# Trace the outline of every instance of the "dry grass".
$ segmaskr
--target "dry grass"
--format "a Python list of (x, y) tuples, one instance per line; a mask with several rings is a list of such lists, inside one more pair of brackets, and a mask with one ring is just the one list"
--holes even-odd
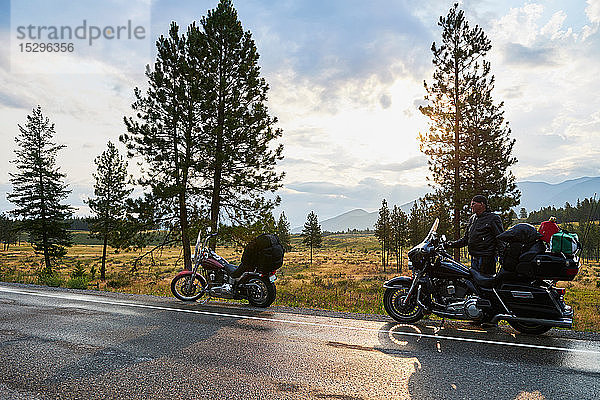
[[(324, 247), (314, 251), (313, 265), (309, 265), (309, 251), (295, 241), (293, 250), (286, 253), (284, 265), (278, 272), (276, 304), (294, 306), (356, 312), (383, 313), (382, 301), (384, 281), (398, 274), (395, 265), (384, 272), (379, 261), (381, 256), (375, 237), (366, 235), (332, 235), (324, 239)], [(69, 277), (78, 264), (85, 268), (89, 289), (170, 296), (170, 281), (182, 268), (181, 251), (175, 248), (166, 249), (142, 260), (135, 268), (133, 261), (144, 252), (110, 252), (107, 261), (106, 281), (99, 281), (99, 266), (102, 249), (100, 245), (76, 245), (68, 249), (67, 255), (56, 268), (64, 286), (68, 286)], [(575, 311), (575, 329), (582, 331), (600, 331), (600, 266), (596, 264), (582, 266), (580, 273), (574, 282), (560, 282), (560, 286), (567, 287), (567, 303), (573, 306)], [(39, 283), (38, 273), (41, 268), (41, 257), (35, 254), (29, 245), (22, 245), (0, 252), (0, 280), (27, 283)], [(241, 249), (220, 246), (218, 253), (233, 263), (239, 263), (241, 256)], [(91, 277), (92, 266), (95, 270), (95, 277)], [(405, 260), (404, 274), (408, 273)]]

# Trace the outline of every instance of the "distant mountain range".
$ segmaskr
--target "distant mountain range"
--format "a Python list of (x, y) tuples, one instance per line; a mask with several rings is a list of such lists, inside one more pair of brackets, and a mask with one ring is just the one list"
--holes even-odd
[[(523, 181), (516, 184), (521, 191), (521, 204), (515, 209), (516, 213), (523, 207), (529, 212), (548, 206), (562, 207), (567, 201), (574, 206), (578, 199), (591, 198), (596, 193), (600, 193), (600, 177), (584, 177), (556, 184), (551, 184), (540, 182)], [(320, 222), (323, 231), (337, 232), (355, 229), (360, 230), (372, 229), (378, 217), (378, 211), (368, 212), (362, 209), (356, 209)], [(415, 201), (412, 201), (399, 206), (407, 214)], [(298, 233), (302, 232), (302, 227), (296, 227), (291, 232)]]

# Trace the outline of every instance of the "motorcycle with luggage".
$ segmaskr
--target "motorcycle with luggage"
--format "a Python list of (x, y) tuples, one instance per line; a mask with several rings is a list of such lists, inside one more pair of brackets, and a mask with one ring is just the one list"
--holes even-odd
[(243, 253), (240, 265), (231, 264), (208, 246), (209, 240), (219, 233), (208, 234), (203, 242), (201, 238), (202, 232), (199, 232), (195, 247), (192, 270), (183, 270), (174, 277), (171, 283), (171, 290), (174, 296), (183, 301), (196, 301), (205, 296), (206, 302), (211, 297), (229, 299), (247, 299), (251, 305), (258, 307), (269, 307), (276, 298), (276, 288), (274, 283), (277, 278), (276, 271), (283, 265), (284, 249), (276, 235), (272, 234), (263, 234), (257, 237), (246, 246)]
[(528, 334), (541, 334), (554, 327), (571, 328), (573, 323), (573, 310), (564, 301), (565, 289), (556, 287), (556, 282), (573, 280), (579, 270), (578, 245), (574, 246), (568, 251), (557, 253), (550, 250), (539, 240), (540, 234), (530, 224), (518, 224), (497, 237), (507, 243), (499, 272), (493, 276), (485, 276), (454, 260), (444, 247), (447, 238), (436, 233), (440, 220), (436, 219), (425, 239), (408, 252), (409, 266), (412, 270), (412, 276), (398, 276), (384, 283), (384, 309), (397, 322), (414, 323), (427, 314), (432, 314), (445, 318), (495, 324), (504, 319), (517, 331)]

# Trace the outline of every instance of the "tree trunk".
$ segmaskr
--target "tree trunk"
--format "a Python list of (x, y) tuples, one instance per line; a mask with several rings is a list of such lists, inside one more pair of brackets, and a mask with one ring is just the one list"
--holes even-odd
[(184, 264), (184, 270), (192, 270), (191, 255), (190, 242), (188, 234), (189, 226), (187, 216), (187, 208), (185, 202), (185, 194), (183, 191), (179, 193), (179, 203), (181, 234), (182, 244), (183, 248)]
[[(213, 190), (211, 202), (211, 227), (214, 233), (217, 231), (219, 222), (220, 200), (221, 184), (222, 174), (224, 135), (225, 104), (224, 93), (224, 78), (222, 71), (220, 75), (219, 100), (216, 131), (217, 137), (215, 149), (215, 167), (213, 181)], [(211, 242), (210, 247), (214, 249), (216, 242)], [(221, 60), (221, 65), (223, 64), (223, 60)]]
[(44, 257), (45, 265), (44, 272), (48, 274), (52, 274), (52, 269), (50, 259), (48, 244), (47, 229), (46, 218), (45, 197), (43, 181), (43, 177), (40, 173), (39, 180), (39, 185), (41, 205), (42, 230), (43, 246)]
[(105, 273), (106, 271), (106, 259), (107, 247), (108, 239), (108, 235), (105, 231), (104, 235), (103, 246), (103, 253), (101, 262), (100, 273), (100, 279), (103, 281), (107, 280), (106, 279)]
[[(459, 130), (460, 112), (458, 88), (459, 81), (458, 76), (458, 62), (457, 55), (455, 55), (454, 81), (455, 113), (454, 145), (455, 149), (454, 156), (454, 183), (453, 204), (454, 212), (453, 219), (454, 239), (457, 240), (460, 238), (460, 212), (461, 206), (459, 203), (459, 191), (460, 187), (459, 176), (459, 144)], [(460, 249), (456, 248), (454, 250), (454, 258), (460, 261)]]

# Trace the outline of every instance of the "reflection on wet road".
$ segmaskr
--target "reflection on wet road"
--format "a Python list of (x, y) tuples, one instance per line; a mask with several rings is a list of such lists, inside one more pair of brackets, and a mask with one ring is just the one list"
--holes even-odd
[(507, 326), (485, 329), (458, 322), (424, 321), (414, 325), (396, 324), (381, 316), (352, 317), (342, 313), (278, 308), (262, 310), (245, 306), (216, 304), (184, 304), (173, 299), (88, 292), (84, 293), (0, 284), (0, 398), (116, 398), (307, 399), (365, 399), (548, 398), (595, 398), (600, 380), (600, 343), (597, 336), (581, 338), (554, 330), (540, 337), (520, 335)]

